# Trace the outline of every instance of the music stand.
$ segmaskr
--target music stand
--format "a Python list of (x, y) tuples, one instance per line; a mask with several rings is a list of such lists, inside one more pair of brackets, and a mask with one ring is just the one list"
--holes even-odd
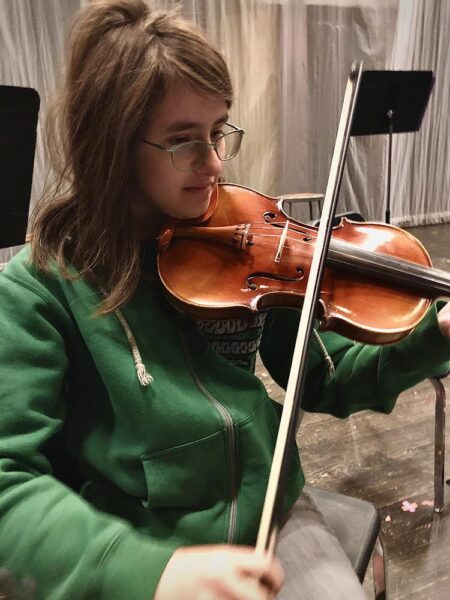
[(31, 192), (33, 169), (35, 152), (37, 124), (40, 101), (39, 95), (34, 89), (9, 86), (0, 86), (0, 249), (23, 244), (25, 241)]
[(434, 82), (433, 71), (363, 71), (361, 85), (353, 123), (351, 131), (352, 136), (383, 134), (388, 134), (387, 192), (385, 221), (390, 224), (391, 163), (392, 159), (392, 133), (414, 132), (419, 130)]

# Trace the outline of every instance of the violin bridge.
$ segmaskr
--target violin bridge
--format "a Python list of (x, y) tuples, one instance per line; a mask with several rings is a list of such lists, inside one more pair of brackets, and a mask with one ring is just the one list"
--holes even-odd
[(287, 234), (289, 229), (289, 220), (287, 220), (282, 232), (275, 257), (274, 262), (276, 263), (280, 263), (281, 259), (282, 252), (285, 245), (285, 242), (287, 238)]

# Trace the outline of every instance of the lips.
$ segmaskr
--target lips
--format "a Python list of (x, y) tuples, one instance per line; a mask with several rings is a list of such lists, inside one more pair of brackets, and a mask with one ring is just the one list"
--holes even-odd
[(189, 191), (198, 192), (211, 189), (212, 188), (212, 184), (210, 183), (206, 183), (208, 184), (204, 184), (193, 186), (188, 186), (184, 188), (185, 190)]

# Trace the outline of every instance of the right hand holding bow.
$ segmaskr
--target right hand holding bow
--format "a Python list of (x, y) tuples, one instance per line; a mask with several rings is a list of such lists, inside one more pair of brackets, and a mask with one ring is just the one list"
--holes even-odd
[(177, 550), (170, 559), (157, 587), (153, 600), (183, 600), (273, 600), (280, 589), (283, 581), (283, 572), (279, 562), (276, 558), (260, 555), (251, 547), (220, 545), (184, 547)]

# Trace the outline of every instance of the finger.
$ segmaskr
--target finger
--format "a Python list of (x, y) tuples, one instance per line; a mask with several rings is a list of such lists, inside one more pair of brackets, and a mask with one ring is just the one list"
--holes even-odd
[(7, 600), (13, 600), (15, 593), (15, 578), (10, 572), (3, 568), (0, 568), (0, 598), (4, 598)]
[(33, 600), (36, 589), (36, 583), (32, 578), (28, 577), (22, 581), (22, 585), (21, 594), (19, 600)]
[(268, 588), (275, 593), (279, 592), (284, 582), (284, 572), (282, 567), (278, 559), (274, 559), (271, 564), (269, 569), (265, 570), (261, 577), (261, 582)]
[(248, 560), (242, 561), (239, 566), (242, 571), (243, 572), (261, 581), (268, 588), (277, 592), (282, 586), (284, 579), (284, 573), (280, 563), (276, 557), (272, 557), (266, 554), (264, 555), (254, 553), (253, 558)]
[(243, 583), (242, 588), (243, 593), (242, 598), (253, 600), (268, 600), (272, 595), (268, 590), (266, 586), (261, 583), (261, 581), (247, 578)]
[(223, 600), (268, 600), (268, 593), (267, 589), (258, 579), (254, 579), (247, 575), (243, 576), (228, 577), (226, 580), (217, 580), (214, 584), (213, 596), (211, 598)]

